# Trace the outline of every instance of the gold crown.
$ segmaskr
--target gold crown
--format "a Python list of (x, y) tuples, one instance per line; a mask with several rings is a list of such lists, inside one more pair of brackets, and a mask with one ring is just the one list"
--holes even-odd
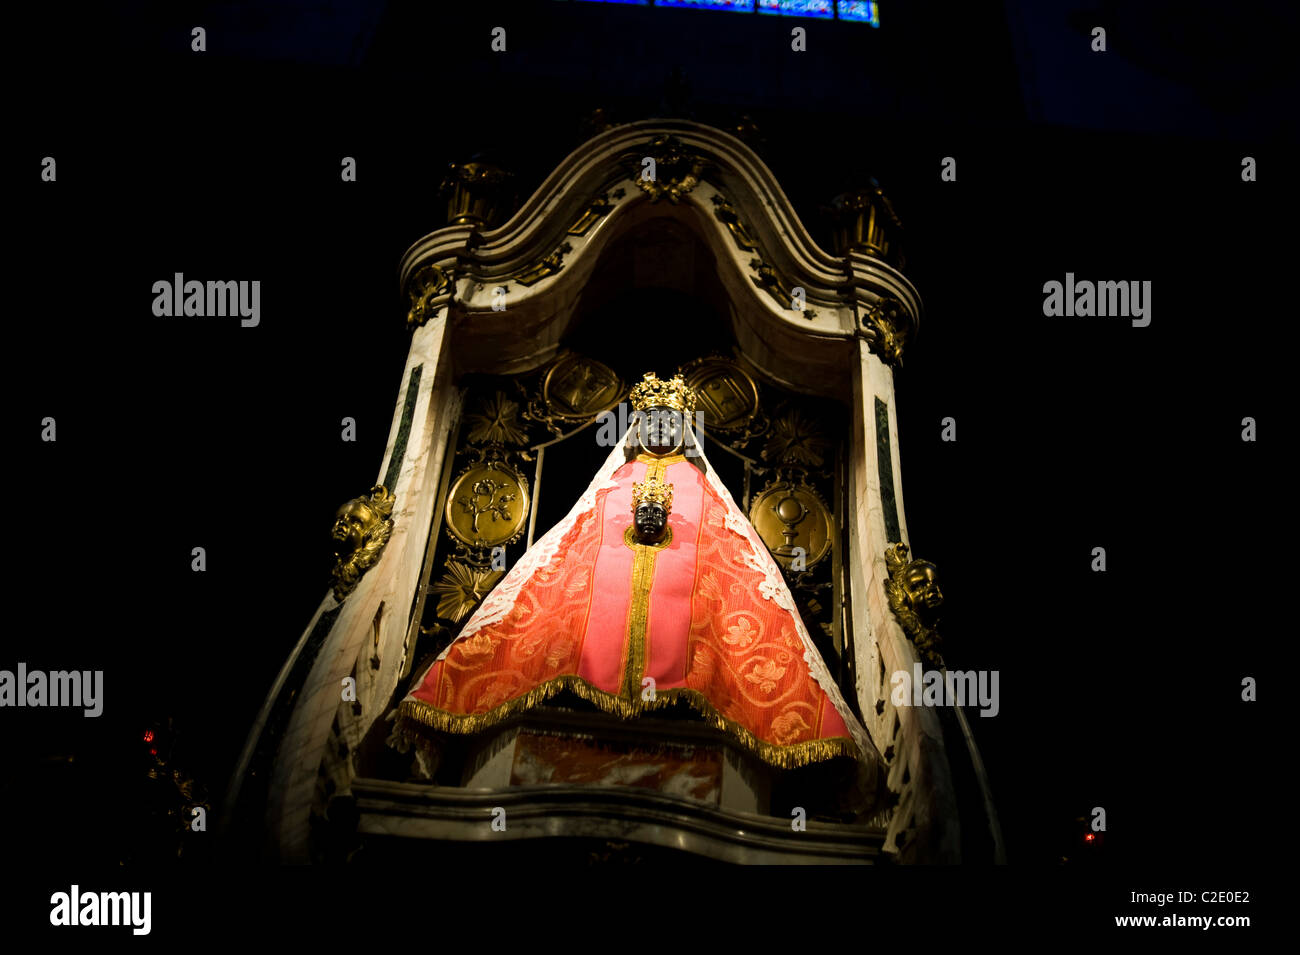
[(645, 482), (634, 482), (633, 489), (633, 501), (632, 508), (634, 512), (641, 503), (659, 503), (667, 510), (671, 510), (673, 494), (673, 485), (663, 483), (656, 478), (652, 477)]
[(689, 415), (694, 413), (696, 405), (696, 398), (692, 390), (688, 387), (680, 374), (675, 375), (669, 380), (659, 380), (653, 372), (647, 372), (643, 377), (643, 381), (632, 388), (630, 396), (634, 410), (640, 411), (653, 407), (667, 407)]

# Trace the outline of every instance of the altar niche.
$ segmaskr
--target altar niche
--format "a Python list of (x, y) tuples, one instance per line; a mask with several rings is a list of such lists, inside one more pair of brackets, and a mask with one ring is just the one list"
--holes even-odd
[[(515, 376), (468, 375), (458, 382), (464, 393), (463, 412), (451, 437), (454, 453), (448, 455), (413, 613), (419, 618), (418, 635), (401, 678), (398, 695), (453, 640), (471, 614), (526, 550), (568, 512), (612, 450), (595, 439), (603, 414), (628, 401), (628, 391), (646, 369), (624, 354), (609, 361), (566, 349), (557, 358), (535, 371)], [(681, 371), (698, 395), (705, 451), (723, 484), (761, 536), (781, 568), (806, 628), (855, 716), (860, 719), (848, 625), (850, 607), (843, 564), (847, 548), (842, 516), (845, 512), (847, 410), (829, 401), (801, 396), (761, 380), (758, 372), (740, 358), (706, 354), (690, 356), (675, 367), (659, 365), (663, 374)], [(437, 779), (446, 785), (463, 785), (474, 748), (448, 748)], [(566, 692), (543, 706), (602, 717), (591, 704)], [(691, 721), (690, 712), (659, 714), (658, 719)], [(800, 792), (802, 786), (782, 783), (778, 793)]]

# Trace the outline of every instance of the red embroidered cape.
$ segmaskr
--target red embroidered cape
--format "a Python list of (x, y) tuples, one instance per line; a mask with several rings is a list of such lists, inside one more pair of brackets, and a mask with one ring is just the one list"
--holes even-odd
[[(679, 454), (660, 459), (644, 453), (613, 471), (612, 484), (595, 492), (595, 506), (577, 514), (543, 567), (515, 567), (517, 593), (510, 608), (487, 626), (476, 626), (476, 613), (446, 651), (417, 681), (398, 709), (402, 720), (453, 733), (473, 733), (568, 689), (605, 710), (628, 718), (685, 701), (696, 713), (768, 763), (787, 768), (842, 755), (873, 762), (875, 750), (833, 686), (829, 693), (814, 678), (803, 654), (809, 646), (793, 613), (762, 593), (765, 579), (770, 593), (772, 574), (756, 569), (753, 549), (763, 547), (748, 524), (748, 541), (725, 524), (729, 505), (697, 467)], [(633, 483), (644, 481), (652, 470), (673, 486), (669, 540), (660, 546), (638, 544), (631, 534)]]

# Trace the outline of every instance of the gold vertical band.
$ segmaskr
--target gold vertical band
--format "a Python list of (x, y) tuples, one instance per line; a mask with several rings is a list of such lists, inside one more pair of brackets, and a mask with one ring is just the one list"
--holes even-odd
[[(631, 580), (627, 644), (625, 650), (626, 661), (623, 683), (623, 695), (630, 700), (638, 700), (646, 664), (646, 634), (650, 594), (652, 588), (657, 552), (671, 543), (671, 528), (665, 528), (665, 538), (653, 544), (644, 544), (636, 539), (634, 527), (629, 527), (625, 533), (625, 542), (634, 552)], [(658, 458), (646, 457), (647, 470), (644, 481), (662, 481), (668, 465), (673, 462), (673, 458)]]

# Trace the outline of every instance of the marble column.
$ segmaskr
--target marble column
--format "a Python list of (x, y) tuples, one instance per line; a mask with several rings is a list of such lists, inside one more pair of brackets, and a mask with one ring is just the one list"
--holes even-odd
[[(345, 792), (352, 775), (351, 755), (388, 702), (397, 684), (408, 643), (410, 619), (451, 430), (459, 416), (459, 392), (452, 387), (447, 312), (445, 306), (414, 332), (385, 452), (375, 483), (388, 483), (395, 496), (392, 534), (378, 563), (369, 569), (340, 607), (330, 593), (323, 602), (306, 633), (330, 614), (335, 615), (296, 703), (275, 759), (267, 811), (267, 835), (272, 856), (290, 864), (310, 861), (310, 816), (314, 806), (319, 811), (318, 778), (333, 780), (333, 795)], [(356, 680), (356, 703), (343, 700), (344, 679), (350, 676)], [(340, 502), (368, 489), (339, 488)]]
[(910, 673), (919, 656), (889, 608), (885, 585), (888, 578), (885, 556), (887, 544), (899, 540), (908, 543), (901, 485), (892, 371), (860, 338), (853, 376), (853, 456), (850, 464), (849, 571), (852, 600), (852, 624), (859, 703), (872, 738), (888, 762), (887, 782), (899, 801), (887, 820), (886, 851), (898, 852), (900, 860), (943, 863), (960, 861), (960, 839), (955, 797), (938, 714), (931, 707), (893, 706), (891, 675), (900, 670)]

